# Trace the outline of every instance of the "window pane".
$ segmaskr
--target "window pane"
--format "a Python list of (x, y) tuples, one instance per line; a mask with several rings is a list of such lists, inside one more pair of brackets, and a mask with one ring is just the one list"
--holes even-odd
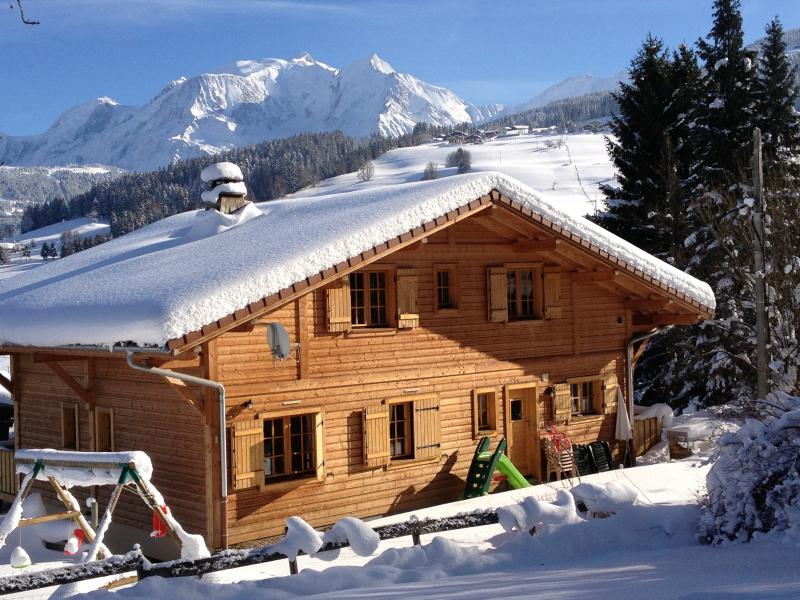
[(512, 319), (518, 316), (517, 299), (517, 288), (516, 271), (509, 270), (507, 274), (507, 293), (508, 315), (510, 319)]
[(436, 272), (437, 280), (436, 284), (437, 288), (437, 308), (447, 308), (452, 306), (450, 284), (450, 272), (445, 270)]
[(284, 445), (284, 437), (283, 433), (284, 423), (282, 418), (276, 419), (265, 419), (263, 427), (264, 435), (264, 465), (265, 477), (280, 475), (285, 474)]
[(490, 399), (489, 394), (483, 393), (477, 395), (477, 412), (478, 430), (487, 430), (491, 428), (490, 415)]
[(353, 325), (366, 325), (365, 312), (365, 300), (364, 277), (364, 273), (353, 273), (349, 275), (350, 283), (351, 307), (351, 320)]
[(533, 317), (535, 314), (534, 308), (535, 304), (534, 299), (534, 282), (532, 270), (519, 271), (520, 284), (520, 316), (525, 317)]
[(370, 316), (369, 325), (376, 326), (384, 326), (388, 324), (386, 300), (387, 293), (386, 290), (386, 272), (369, 272), (369, 279)]
[(511, 421), (517, 421), (522, 420), (523, 416), (522, 411), (522, 399), (512, 399), (510, 404), (511, 410)]
[(398, 458), (409, 457), (411, 454), (411, 403), (398, 403), (390, 405), (390, 452), (392, 457)]

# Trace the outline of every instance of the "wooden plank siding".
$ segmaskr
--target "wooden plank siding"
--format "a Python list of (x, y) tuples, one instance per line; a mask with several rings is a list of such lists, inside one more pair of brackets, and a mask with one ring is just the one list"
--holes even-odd
[[(225, 514), (221, 502), (217, 398), (214, 390), (196, 390), (199, 410), (162, 378), (130, 370), (121, 354), (92, 354), (92, 368), (86, 358), (58, 362), (68, 374), (87, 389), (87, 399), (113, 411), (115, 450), (145, 450), (154, 461), (155, 483), (186, 530), (204, 534), (210, 546), (222, 545), (222, 522), (227, 519), (229, 546), (281, 533), (287, 517), (297, 514), (319, 528), (346, 516), (375, 516), (460, 499), (475, 446), (472, 390), (490, 388), (496, 391), (496, 428), (492, 435), (493, 448), (510, 430), (507, 390), (522, 386), (535, 388), (537, 439), (553, 424), (553, 401), (545, 390), (570, 378), (593, 377), (600, 381), (613, 374), (625, 391), (625, 344), (633, 332), (634, 297), (652, 304), (652, 286), (635, 289), (636, 283), (628, 275), (623, 288), (611, 267), (596, 257), (556, 240), (546, 226), (509, 219), (507, 208), (493, 209), (481, 200), (481, 210), (420, 241), (397, 237), (396, 252), (372, 262), (378, 250), (357, 264), (413, 278), (417, 297), (402, 300), (409, 310), (401, 328), (366, 329), (352, 326), (348, 321), (349, 291), (333, 294), (341, 304), (332, 316), (328, 309), (328, 289), (341, 284), (341, 277), (303, 294), (320, 277), (284, 297), (284, 304), (262, 315), (268, 303), (238, 311), (242, 317), (221, 319), (217, 326), (186, 336), (200, 353), (189, 360), (171, 360), (167, 367), (221, 382), (226, 387), (230, 494)], [(61, 447), (61, 407), (64, 402), (78, 404), (79, 448), (93, 450), (93, 421), (76, 392), (30, 350), (18, 350), (12, 360), (18, 438), (24, 448)], [(234, 422), (314, 413), (314, 443), (324, 445), (323, 466), (303, 467), (309, 478), (288, 481), (288, 471), (274, 472), (270, 483), (262, 482), (264, 470), (249, 461), (250, 475), (232, 486), (240, 455), (231, 460)], [(379, 454), (366, 466), (363, 442), (364, 408), (389, 400), (394, 403), (424, 399), (420, 406), (437, 411), (436, 420), (415, 421), (430, 442), (420, 458), (385, 462)], [(490, 321), (487, 276), (491, 268), (528, 269), (534, 264), (536, 297), (547, 302), (547, 319), (511, 322), (499, 307)], [(615, 411), (571, 418), (558, 426), (576, 443), (614, 438)], [(272, 321), (284, 325), (292, 342), (300, 342), (300, 364), (291, 359), (275, 363), (266, 342), (266, 325)], [(150, 516), (138, 499), (123, 497), (114, 520), (141, 528), (149, 528)], [(452, 270), (457, 305), (436, 309), (436, 264)], [(394, 283), (389, 281), (389, 323), (397, 323)], [(98, 495), (104, 505), (108, 494)]]
[[(227, 332), (216, 340), (217, 375), (227, 390), (230, 423), (249, 414), (285, 411), (289, 402), (300, 414), (304, 407), (322, 407), (325, 412), (325, 478), (296, 481), (296, 485), (267, 486), (232, 492), (228, 505), (229, 543), (234, 544), (280, 533), (288, 516), (299, 515), (315, 526), (325, 526), (346, 515), (373, 516), (459, 499), (474, 450), (472, 405), (472, 389), (487, 387), (497, 388), (498, 428), (492, 437), (494, 446), (505, 434), (505, 385), (537, 382), (540, 436), (552, 423), (550, 401), (541, 378), (547, 372), (550, 382), (615, 371), (619, 382), (624, 382), (625, 310), (623, 292), (616, 295), (588, 281), (573, 285), (569, 276), (560, 277), (558, 319), (490, 324), (487, 318), (487, 267), (531, 261), (565, 272), (576, 264), (546, 251), (521, 254), (506, 239), (467, 219), (432, 237), (428, 243), (402, 250), (369, 266), (374, 270), (382, 266), (413, 267), (417, 275), (417, 306), (420, 326), (412, 329), (357, 330), (329, 333), (325, 288), (311, 293), (311, 303), (290, 303), (260, 319), (251, 332)], [(440, 403), (441, 447), (438, 457), (415, 461), (397, 461), (385, 467), (366, 468), (362, 443), (363, 408), (386, 399), (425, 397), (435, 395)], [(276, 321), (286, 327), (292, 340), (306, 339), (303, 355), (308, 362), (301, 379), (293, 361), (273, 365), (264, 339), (266, 323)], [(575, 443), (613, 438), (615, 414), (574, 418), (565, 429)], [(444, 311), (435, 310), (434, 264), (455, 264), (458, 307)], [(297, 331), (297, 323), (308, 323), (309, 331)], [(579, 327), (573, 327), (573, 317), (579, 317)], [(580, 315), (574, 315), (574, 304), (580, 308)], [(578, 343), (572, 338), (576, 330), (580, 336)]]
[[(95, 358), (92, 385), (96, 407), (112, 409), (114, 422), (114, 446), (117, 451), (145, 450), (151, 458), (154, 470), (153, 482), (163, 494), (169, 507), (187, 531), (207, 535), (205, 508), (205, 468), (206, 456), (203, 440), (203, 424), (197, 411), (161, 378), (136, 372), (130, 369), (122, 356), (109, 354), (107, 358)], [(62, 403), (74, 403), (78, 406), (79, 436), (79, 451), (93, 451), (92, 416), (78, 400), (78, 396), (43, 363), (34, 362), (33, 355), (21, 354), (14, 357), (17, 366), (15, 395), (23, 448), (62, 448), (61, 413)], [(114, 515), (114, 522), (137, 528), (149, 533), (152, 515), (139, 498), (131, 494), (122, 495)], [(87, 361), (76, 360), (60, 363), (77, 381), (84, 383), (87, 376)], [(111, 487), (98, 487), (95, 492), (103, 510), (110, 495)], [(55, 500), (49, 485), (37, 483), (37, 489), (50, 504)], [(92, 488), (74, 488), (73, 493), (82, 503)], [(186, 369), (200, 375), (199, 363), (195, 360), (195, 369)]]

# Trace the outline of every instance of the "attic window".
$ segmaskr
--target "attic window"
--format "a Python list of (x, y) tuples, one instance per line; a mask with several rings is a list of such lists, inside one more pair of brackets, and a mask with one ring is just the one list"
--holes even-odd
[(389, 326), (388, 313), (387, 271), (352, 272), (349, 277), (351, 308), (351, 321), (353, 327), (385, 327)]

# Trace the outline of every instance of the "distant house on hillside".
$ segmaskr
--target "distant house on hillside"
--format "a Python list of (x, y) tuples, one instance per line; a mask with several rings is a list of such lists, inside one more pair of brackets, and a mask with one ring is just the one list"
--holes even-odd
[(514, 137), (523, 135), (527, 135), (529, 132), (529, 126), (525, 125), (514, 125), (512, 126), (506, 126), (504, 129), (504, 133), (502, 137)]
[[(13, 394), (18, 448), (68, 448), (78, 450), (144, 450), (154, 464), (154, 482), (181, 523), (216, 549), (281, 533), (287, 516), (298, 514), (314, 526), (325, 526), (346, 515), (369, 517), (460, 499), (476, 445), (481, 436), (508, 440), (508, 457), (525, 476), (541, 481), (549, 478), (541, 441), (555, 425), (576, 443), (607, 440), (618, 463), (623, 445), (614, 440), (619, 392), (630, 402), (631, 374), (647, 335), (663, 325), (695, 323), (712, 315), (715, 301), (709, 287), (583, 219), (570, 218), (518, 181), (490, 172), (304, 199), (249, 204), (226, 216), (213, 209), (175, 215), (97, 247), (0, 282), (0, 354), (11, 355), (11, 379), (0, 381)], [(148, 533), (151, 516), (123, 498), (114, 521)], [(266, 341), (276, 329), (280, 323), (289, 334), (290, 358), (275, 357)], [(225, 387), (224, 404), (218, 390), (180, 381), (179, 374), (196, 376)]]

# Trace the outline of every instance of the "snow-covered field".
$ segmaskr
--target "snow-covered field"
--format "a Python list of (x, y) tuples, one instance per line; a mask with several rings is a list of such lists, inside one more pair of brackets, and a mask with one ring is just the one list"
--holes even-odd
[[(298, 557), (299, 575), (289, 576), (286, 560), (215, 573), (198, 578), (163, 579), (155, 577), (113, 593), (122, 600), (156, 599), (185, 600), (207, 597), (217, 600), (319, 598), (443, 598), (457, 600), (496, 598), (613, 598), (623, 599), (800, 598), (800, 570), (793, 559), (797, 546), (778, 542), (767, 536), (747, 544), (700, 545), (695, 537), (701, 512), (697, 501), (702, 498), (715, 447), (711, 440), (736, 423), (704, 413), (679, 418), (676, 424), (705, 436), (706, 443), (695, 446), (696, 454), (691, 458), (592, 475), (578, 480), (557, 482), (434, 507), (371, 521), (371, 527), (404, 521), (411, 517), (441, 517), (486, 508), (500, 509), (501, 524), (422, 536), (422, 546), (414, 547), (409, 537), (382, 542), (369, 556), (359, 556), (351, 549)], [(573, 496), (598, 509), (615, 510), (609, 518), (584, 519), (575, 512)], [(67, 589), (34, 591), (28, 598), (65, 597), (99, 583), (85, 582)], [(61, 561), (64, 557), (41, 548), (31, 553), (35, 561)], [(80, 597), (105, 598), (112, 592), (99, 590)], [(0, 563), (7, 564), (11, 548), (0, 550)], [(642, 463), (665, 457), (656, 449)], [(53, 536), (58, 523), (37, 534)], [(0, 565), (0, 576), (19, 571)], [(535, 536), (527, 530), (537, 523)], [(24, 533), (35, 538), (34, 527)]]
[(102, 221), (94, 221), (84, 217), (64, 221), (19, 235), (10, 240), (3, 240), (7, 244), (21, 244), (31, 246), (30, 257), (24, 257), (18, 252), (11, 253), (9, 262), (5, 265), (0, 265), (0, 279), (8, 278), (41, 265), (43, 261), (40, 254), (42, 245), (46, 243), (55, 244), (57, 249), (60, 249), (60, 237), (64, 232), (71, 231), (82, 238), (92, 237), (98, 235), (106, 235), (110, 233), (110, 225)]
[[(599, 186), (604, 183), (613, 183), (614, 171), (606, 150), (606, 135), (588, 133), (565, 136), (544, 136), (530, 135), (499, 139), (478, 145), (463, 145), (471, 155), (472, 172), (495, 171), (511, 176), (536, 190), (544, 199), (554, 203), (574, 216), (593, 214), (604, 206)], [(375, 173), (371, 181), (361, 182), (355, 172), (328, 179), (314, 186), (296, 193), (291, 197), (306, 197), (360, 190), (371, 187), (419, 181), (428, 162), (436, 163), (439, 178), (456, 174), (456, 169), (445, 167), (447, 155), (457, 150), (458, 146), (438, 142), (390, 151), (374, 161)]]

